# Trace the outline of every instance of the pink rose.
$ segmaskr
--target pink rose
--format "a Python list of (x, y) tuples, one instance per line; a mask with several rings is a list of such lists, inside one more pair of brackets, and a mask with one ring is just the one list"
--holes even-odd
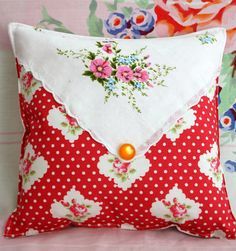
[(104, 47), (103, 45), (102, 49), (109, 54), (113, 53), (112, 52), (112, 46), (109, 44), (104, 44)]
[(210, 165), (214, 172), (218, 172), (219, 171), (220, 161), (219, 163), (219, 159), (220, 158), (216, 157), (212, 160), (211, 159)]
[(127, 173), (128, 171), (128, 170), (130, 163), (122, 163), (119, 159), (115, 159), (113, 163), (113, 168), (114, 168), (116, 169), (118, 173)]
[(141, 82), (145, 82), (149, 79), (149, 75), (148, 75), (147, 71), (146, 71), (139, 67), (138, 66), (135, 70), (133, 75), (135, 79)]
[(169, 208), (174, 218), (179, 218), (183, 217), (187, 214), (187, 210), (185, 206), (185, 205), (179, 203), (177, 199), (175, 197), (173, 200), (174, 204), (175, 205), (173, 205)]
[(68, 209), (75, 215), (73, 216), (79, 217), (77, 216), (82, 217), (88, 212), (88, 211), (87, 207), (84, 205), (83, 205), (76, 203), (75, 199), (73, 199), (72, 202), (73, 205)]
[(28, 152), (26, 159), (24, 159), (21, 167), (24, 175), (27, 175), (29, 173), (33, 163), (36, 159), (38, 157), (34, 156), (33, 155), (30, 159), (30, 155)]
[(25, 88), (26, 89), (30, 88), (32, 83), (33, 77), (32, 73), (30, 72), (28, 72), (24, 74), (22, 78), (22, 82)]
[(124, 82), (128, 82), (132, 80), (133, 78), (133, 73), (132, 69), (128, 66), (119, 66), (117, 70), (116, 77), (117, 75), (117, 78)]
[(109, 62), (104, 60), (100, 58), (92, 60), (90, 65), (90, 69), (93, 73), (95, 77), (100, 78), (107, 78), (111, 76), (112, 70), (112, 69)]
[(68, 122), (71, 127), (75, 127), (78, 126), (76, 119), (73, 118), (67, 114), (65, 114), (65, 116)]

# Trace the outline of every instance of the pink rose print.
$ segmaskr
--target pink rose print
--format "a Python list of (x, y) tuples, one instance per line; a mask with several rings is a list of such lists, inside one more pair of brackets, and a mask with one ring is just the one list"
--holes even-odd
[(22, 169), (23, 175), (28, 175), (32, 166), (33, 162), (37, 159), (37, 156), (36, 155), (31, 157), (30, 158), (30, 153), (27, 153), (27, 155), (25, 159), (24, 159), (21, 167)]
[(27, 144), (24, 154), (20, 161), (20, 172), (22, 179), (22, 186), (24, 190), (24, 191), (28, 191), (34, 183), (35, 182), (44, 176), (44, 175), (47, 171), (48, 165), (47, 161), (44, 158), (34, 151), (33, 147), (31, 144)]
[(22, 82), (25, 88), (26, 89), (30, 88), (32, 83), (33, 77), (32, 73), (31, 72), (27, 72), (23, 75), (22, 80)]
[(61, 201), (61, 204), (66, 207), (71, 211), (69, 212), (72, 212), (75, 217), (83, 217), (87, 212), (88, 214), (88, 209), (85, 205), (77, 203), (75, 199), (72, 199), (71, 201), (71, 205), (67, 202)]
[(62, 114), (63, 112), (63, 114), (71, 127), (78, 127), (78, 123), (77, 123), (76, 119), (73, 118), (67, 114), (65, 108), (61, 106), (62, 107), (57, 108), (59, 109)]
[(100, 205), (101, 203), (86, 199), (79, 191), (75, 190), (75, 188), (73, 188), (64, 196), (63, 200), (58, 201), (54, 200), (54, 202), (51, 206), (51, 208), (50, 212), (54, 218), (59, 218), (68, 219), (71, 221), (79, 223), (85, 222), (88, 218), (95, 217), (101, 213), (99, 212), (103, 209)]
[(181, 189), (180, 190), (176, 184), (169, 192), (170, 193), (166, 194), (165, 199), (159, 200), (161, 201), (157, 200), (152, 204), (152, 206), (150, 210), (152, 215), (156, 217), (161, 218), (168, 222), (171, 222), (179, 224), (183, 224), (187, 221), (190, 221), (198, 218), (201, 212), (201, 204), (190, 199), (186, 197), (186, 196)]
[(135, 70), (134, 74), (133, 75), (135, 79), (141, 82), (145, 82), (149, 79), (149, 75), (148, 75), (147, 71), (143, 70), (141, 67), (137, 67)]
[(177, 198), (174, 198), (173, 201), (174, 204), (173, 205), (168, 201), (163, 200), (163, 204), (167, 207), (168, 207), (172, 214), (174, 218), (180, 218), (184, 217), (187, 213), (187, 210), (185, 205), (178, 202)]
[(215, 186), (219, 189), (221, 189), (223, 184), (223, 174), (222, 169), (218, 155), (218, 146), (216, 142), (214, 142), (214, 143), (210, 150), (207, 151), (201, 155), (199, 159), (198, 166), (200, 167), (200, 171), (210, 178)]
[(213, 170), (215, 173), (219, 172), (220, 162), (218, 157), (213, 158), (210, 162), (210, 165)]
[(124, 82), (128, 82), (132, 80), (133, 78), (133, 73), (132, 69), (128, 66), (120, 66), (117, 68), (117, 72), (116, 74), (117, 78)]
[(90, 65), (90, 69), (92, 73), (93, 73), (95, 77), (100, 78), (107, 78), (111, 76), (112, 70), (112, 69), (109, 62), (100, 58), (99, 58), (92, 60)]
[(112, 46), (109, 44), (104, 44), (102, 48), (103, 50), (104, 51), (108, 53), (109, 54), (113, 53), (112, 52)]
[(118, 158), (116, 158), (113, 163), (113, 168), (115, 168), (117, 172), (122, 174), (123, 173), (127, 173), (130, 166), (130, 163), (125, 163), (127, 162), (122, 163)]

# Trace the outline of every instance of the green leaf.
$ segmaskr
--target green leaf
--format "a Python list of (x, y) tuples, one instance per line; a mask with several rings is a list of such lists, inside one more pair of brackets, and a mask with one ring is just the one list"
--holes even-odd
[(222, 116), (236, 101), (236, 80), (235, 76), (233, 79), (232, 74), (233, 67), (231, 65), (233, 58), (233, 54), (225, 54), (223, 58), (222, 68), (220, 76), (220, 83), (223, 87), (220, 93), (221, 102), (219, 106), (219, 115)]
[(163, 215), (167, 218), (171, 218), (171, 216), (167, 214)]
[(112, 163), (114, 160), (112, 159), (108, 159), (108, 162)]
[(31, 172), (30, 170), (30, 175), (32, 176), (36, 173), (33, 169)]
[(90, 71), (86, 71), (81, 75), (86, 76), (90, 76), (90, 77), (94, 74)]
[(149, 4), (146, 8), (147, 9), (151, 9), (155, 6), (154, 2), (153, 4)]
[(116, 65), (112, 60), (110, 63), (112, 68), (116, 69)]
[(126, 18), (129, 18), (130, 17), (132, 12), (133, 12), (133, 8), (131, 7), (124, 7), (121, 9)]
[(105, 2), (105, 4), (108, 10), (112, 12), (116, 10), (117, 8), (117, 4), (113, 3), (115, 4), (107, 3), (109, 2)]
[(100, 78), (97, 79), (97, 80), (100, 84), (104, 85), (104, 80)]
[(132, 174), (136, 172), (136, 170), (134, 169), (132, 169), (128, 172)]
[(89, 16), (87, 20), (87, 22), (89, 33), (92, 36), (104, 36), (103, 31), (103, 23), (102, 19), (98, 18), (95, 13), (96, 13), (97, 5), (97, 4), (96, 0), (92, 0), (89, 7), (90, 12)]
[(63, 26), (64, 27), (58, 27), (54, 29), (55, 31), (67, 33), (74, 34), (72, 32)]
[(51, 17), (51, 15), (50, 17), (47, 10), (43, 5), (41, 13), (43, 17), (43, 20), (40, 22), (46, 21), (50, 24), (55, 24), (53, 25), (60, 26), (64, 24), (60, 21)]
[(67, 127), (67, 123), (63, 122), (62, 121), (61, 126), (66, 127)]
[(88, 59), (93, 60), (95, 59), (96, 55), (95, 53), (91, 52), (89, 52)]
[(135, 0), (135, 2), (139, 8), (145, 9), (149, 9), (153, 7), (154, 5), (154, 3), (150, 3), (150, 0)]

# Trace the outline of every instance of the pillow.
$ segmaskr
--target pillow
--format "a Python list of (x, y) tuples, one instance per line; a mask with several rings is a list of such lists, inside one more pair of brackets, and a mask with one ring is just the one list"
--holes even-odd
[(230, 208), (219, 158), (219, 139), (217, 105), (217, 83), (225, 42), (225, 30), (221, 28), (211, 29), (178, 37), (141, 40), (126, 40), (99, 38), (92, 38), (38, 29), (21, 24), (11, 24), (9, 29), (17, 66), (21, 115), (25, 130), (21, 150), (18, 202), (17, 208), (9, 218), (5, 228), (5, 237), (29, 235), (61, 229), (71, 225), (81, 227), (117, 227), (130, 230), (161, 229), (174, 226), (179, 230), (189, 234), (206, 238), (224, 236), (230, 239), (236, 239), (235, 219)]

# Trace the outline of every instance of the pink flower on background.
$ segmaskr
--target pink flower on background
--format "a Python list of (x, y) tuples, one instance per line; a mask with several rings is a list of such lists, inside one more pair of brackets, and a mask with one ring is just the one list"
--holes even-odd
[(26, 159), (24, 159), (24, 160), (21, 167), (24, 175), (27, 175), (30, 171), (31, 167), (33, 163), (33, 161), (37, 160), (36, 159), (36, 156), (32, 156), (30, 159), (30, 155), (28, 152)]
[(175, 198), (173, 199), (174, 205), (173, 204), (170, 208), (170, 210), (174, 218), (179, 218), (183, 217), (187, 214), (187, 210), (185, 206), (185, 205), (182, 204), (178, 202), (179, 201)]
[(132, 80), (133, 78), (133, 73), (132, 69), (128, 66), (119, 66), (117, 70), (116, 77), (117, 75), (117, 78), (124, 82), (128, 82)]
[(103, 48), (102, 46), (103, 51), (107, 52), (109, 54), (113, 53), (112, 52), (112, 46), (109, 44), (104, 44)]
[(141, 82), (145, 82), (149, 79), (149, 75), (148, 75), (147, 71), (146, 71), (139, 67), (138, 66), (135, 70), (133, 75), (135, 79)]
[(113, 163), (113, 168), (114, 168), (116, 169), (118, 173), (127, 173), (128, 171), (128, 169), (130, 165), (130, 163), (123, 163), (118, 159), (116, 158)]
[(87, 207), (84, 205), (80, 205), (82, 204), (77, 203), (75, 199), (72, 199), (72, 206), (70, 206), (69, 210), (73, 213), (75, 217), (83, 217), (88, 211)]
[(76, 119), (73, 118), (67, 114), (65, 114), (65, 116), (68, 122), (71, 127), (75, 127), (79, 125), (78, 124), (76, 120)]
[(62, 106), (61, 106), (58, 108), (61, 113), (63, 113), (63, 114), (71, 127), (75, 127), (79, 125), (78, 124), (76, 120), (77, 119), (75, 119), (67, 114), (65, 108)]
[(163, 204), (167, 207), (168, 207), (172, 214), (174, 218), (180, 218), (184, 217), (187, 213), (187, 211), (186, 206), (178, 202), (177, 198), (174, 198), (173, 200), (174, 204), (173, 205), (168, 201), (163, 200)]
[(218, 172), (219, 171), (220, 161), (219, 163), (219, 159), (220, 158), (216, 157), (212, 160), (211, 159), (210, 165), (214, 172)]
[(100, 78), (107, 78), (111, 76), (112, 70), (112, 69), (109, 62), (104, 60), (100, 58), (99, 58), (92, 60), (90, 65), (90, 69), (93, 73), (95, 77)]
[(24, 74), (22, 78), (22, 82), (24, 86), (26, 89), (30, 88), (32, 83), (33, 77), (32, 73), (30, 72), (28, 72)]

